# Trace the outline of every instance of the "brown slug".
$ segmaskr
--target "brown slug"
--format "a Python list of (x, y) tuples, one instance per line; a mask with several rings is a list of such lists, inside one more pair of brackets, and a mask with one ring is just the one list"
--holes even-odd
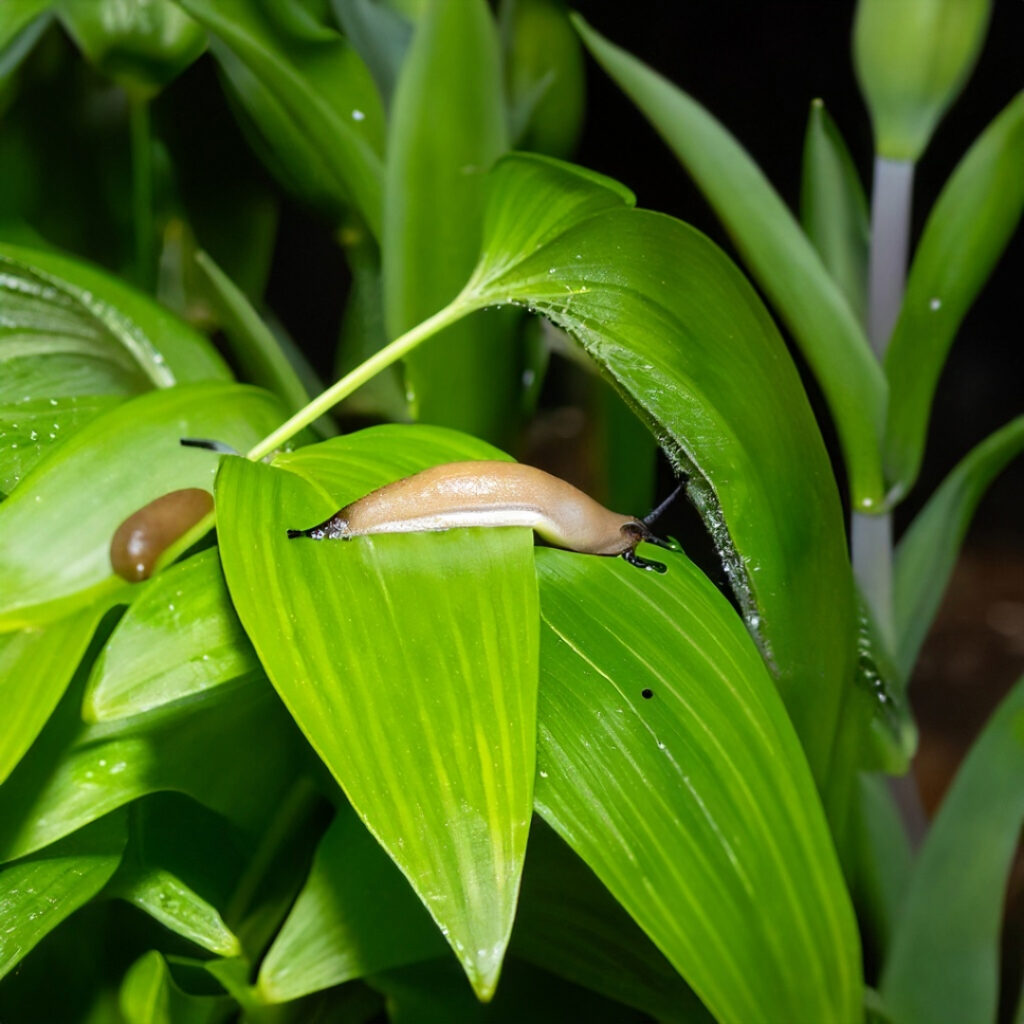
[(555, 546), (579, 552), (607, 556), (620, 556), (634, 566), (665, 573), (665, 565), (636, 556), (635, 549), (641, 541), (678, 551), (678, 545), (652, 535), (650, 525), (680, 492), (682, 485), (650, 515), (641, 519), (614, 513), (566, 481), (533, 467), (504, 461), (469, 461), (441, 464), (384, 486), (344, 507), (322, 523), (305, 530), (288, 529), (289, 538), (336, 539), (347, 540), (363, 535), (446, 530), (465, 527), (524, 526), (532, 528), (542, 539)]
[(114, 533), (110, 547), (110, 561), (115, 573), (131, 583), (145, 580), (152, 574), (156, 561), (166, 548), (215, 508), (213, 498), (209, 492), (196, 488), (186, 488), (165, 494), (147, 504), (124, 520)]

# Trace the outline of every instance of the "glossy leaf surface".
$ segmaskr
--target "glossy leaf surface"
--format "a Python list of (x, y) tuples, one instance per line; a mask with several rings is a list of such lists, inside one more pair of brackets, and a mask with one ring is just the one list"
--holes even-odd
[[(390, 337), (397, 337), (441, 308), (455, 296), (472, 270), (479, 248), (484, 195), (484, 174), (507, 147), (497, 31), (485, 0), (435, 0), (419, 24), (397, 86), (389, 127), (382, 255), (385, 326)], [(509, 437), (511, 409), (518, 394), (518, 368), (507, 315), (478, 314), (450, 327), (405, 358), (405, 377), (414, 419), (462, 429), (497, 442)]]
[(0, 634), (0, 707), (4, 708), (3, 725), (0, 729), (0, 784), (5, 780), (41, 730), (62, 696), (88, 646), (98, 621), (106, 610), (104, 604), (82, 609), (44, 627)]
[(228, 1019), (238, 1010), (229, 998), (222, 996), (200, 996), (187, 993), (175, 984), (166, 960), (160, 952), (152, 950), (135, 962), (124, 975), (118, 995), (118, 1006), (122, 1019), (128, 1024), (217, 1024)]
[(125, 613), (94, 664), (83, 701), (83, 717), (90, 721), (105, 721), (140, 714), (195, 695), (203, 691), (260, 671), (260, 666), (231, 603), (216, 550), (208, 550), (171, 567), (150, 582)]
[(37, 855), (0, 868), (0, 919), (5, 923), (0, 932), (0, 977), (8, 973), (39, 941), (62, 921), (99, 892), (118, 867), (127, 838), (123, 815), (111, 815), (79, 831)]
[(297, 765), (297, 736), (265, 681), (196, 703), (189, 715), (159, 715), (107, 725), (82, 726), (78, 714), (80, 693), (70, 690), (36, 742), (0, 790), (0, 818), (6, 825), (0, 836), (0, 859), (7, 860), (26, 855), (71, 833), (99, 817), (142, 796), (167, 790), (185, 793), (244, 828), (253, 828), (280, 796)]
[(624, 563), (543, 549), (537, 553), (541, 587), (542, 637), (536, 806), (545, 819), (585, 861), (679, 971), (717, 1018), (725, 1020), (854, 1020), (860, 1015), (861, 981), (856, 926), (823, 813), (800, 746), (757, 651), (728, 602), (683, 555), (667, 556), (667, 575), (642, 574)]
[(1007, 464), (1024, 450), (1024, 420), (1023, 416), (1015, 419), (975, 447), (950, 473), (915, 518), (896, 548), (894, 571), (894, 614), (899, 645), (896, 655), (901, 670), (907, 675), (912, 669), (923, 641), (937, 612), (974, 512), (991, 483)]
[(380, 3), (375, 0), (331, 0), (333, 9), (345, 35), (349, 38), (372, 74), (385, 105), (390, 104), (400, 70), (413, 34), (413, 25), (400, 10), (386, 3)]
[(635, 102), (685, 166), (718, 215), (748, 267), (794, 336), (825, 394), (840, 437), (856, 509), (869, 509), (883, 500), (883, 484), (878, 450), (886, 393), (884, 378), (853, 312), (796, 221), (755, 163), (723, 126), (687, 94), (602, 37), (578, 17), (574, 20), (592, 54)]
[(838, 494), (821, 438), (796, 371), (766, 310), (737, 269), (705, 236), (667, 216), (624, 208), (630, 195), (609, 180), (552, 160), (515, 155), (506, 159), (494, 170), (483, 257), (464, 295), (481, 304), (517, 302), (528, 306), (573, 334), (646, 420), (678, 468), (689, 474), (687, 489), (714, 538), (750, 628), (761, 644), (819, 781), (823, 778), (843, 685), (852, 659), (853, 622), (850, 577)]
[(991, 0), (859, 0), (854, 25), (854, 56), (857, 75), (872, 117), (876, 152), (887, 160), (916, 161), (927, 145), (935, 127), (968, 78), (980, 52), (991, 13)]
[(493, 992), (511, 926), (530, 817), (534, 757), (537, 615), (531, 533), (518, 529), (379, 536), (342, 543), (287, 540), (285, 529), (310, 526), (378, 486), (435, 463), (501, 455), (481, 442), (445, 431), (409, 428), (379, 428), (281, 455), (273, 467), (226, 459), (217, 480), (219, 531), (224, 568), (234, 604), (264, 666), (292, 714), (361, 817), (402, 870), (444, 932), (481, 996)]
[(1024, 678), (1002, 702), (963, 763), (940, 808), (917, 859), (880, 988), (887, 1012), (904, 1024), (950, 1024), (964, 1021), (995, 1022), (999, 987), (999, 948), (1005, 889), (1024, 818)]
[(815, 100), (811, 105), (804, 145), (800, 211), (803, 228), (861, 324), (866, 323), (867, 301), (867, 269), (870, 226), (867, 202), (858, 172), (839, 129), (820, 100)]
[(91, 421), (34, 470), (13, 495), (0, 505), (0, 570), (6, 583), (0, 598), (0, 628), (39, 623), (92, 600), (92, 596), (123, 585), (110, 566), (110, 543), (116, 529), (125, 518), (164, 493), (187, 487), (211, 489), (219, 455), (179, 445), (181, 437), (215, 438), (245, 450), (279, 424), (283, 416), (277, 400), (262, 390), (235, 384), (197, 384), (143, 394)]
[(135, 393), (150, 388), (203, 380), (230, 380), (230, 372), (207, 340), (145, 296), (87, 264), (51, 253), (0, 244), (0, 290), (4, 312), (0, 324), (0, 362), (4, 371), (0, 378), (0, 402), (84, 394)]
[(892, 391), (886, 430), (886, 469), (891, 484), (899, 496), (907, 492), (916, 478), (920, 467), (935, 388), (957, 330), (1013, 234), (1024, 206), (1024, 96), (1021, 92), (981, 135), (954, 171), (929, 215), (909, 273), (903, 305), (889, 345), (885, 367)]
[(316, 21), (308, 7), (296, 2), (267, 5), (254, 0), (181, 0), (181, 5), (216, 37), (211, 48), (260, 137), (260, 150), (284, 185), (337, 219), (342, 209), (352, 203), (376, 236), (380, 232), (382, 170), (380, 156), (384, 135), (384, 114), (372, 78), (351, 45), (335, 31)]

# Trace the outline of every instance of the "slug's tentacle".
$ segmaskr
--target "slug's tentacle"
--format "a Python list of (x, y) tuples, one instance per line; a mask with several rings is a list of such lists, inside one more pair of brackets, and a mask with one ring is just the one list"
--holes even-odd
[(681, 480), (669, 496), (665, 499), (654, 509), (643, 518), (642, 522), (648, 526), (652, 525), (674, 502), (682, 491), (685, 485), (685, 480)]
[(632, 549), (623, 552), (621, 557), (631, 565), (647, 571), (653, 571), (663, 575), (667, 570), (667, 566), (659, 562), (640, 557)]
[(236, 455), (241, 455), (235, 448), (224, 442), (210, 439), (188, 438), (180, 438), (179, 442), (181, 446), (191, 447), (203, 449), (225, 454)]

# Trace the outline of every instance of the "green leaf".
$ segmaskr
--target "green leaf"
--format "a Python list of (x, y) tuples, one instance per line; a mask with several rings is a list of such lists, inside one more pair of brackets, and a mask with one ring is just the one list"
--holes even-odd
[(104, 603), (80, 610), (43, 628), (27, 629), (0, 635), (0, 704), (4, 709), (4, 722), (0, 734), (0, 784), (5, 780), (38, 735), (62, 696), (87, 648), (98, 623), (108, 608)]
[(0, 8), (0, 114), (5, 109), (9, 85), (21, 63), (33, 49), (50, 24), (52, 17), (49, 11), (51, 0), (7, 0)]
[(1007, 464), (1024, 450), (1024, 415), (1013, 420), (971, 450), (950, 473), (917, 515), (896, 547), (894, 569), (894, 612), (898, 645), (896, 657), (903, 674), (909, 674), (940, 604), (975, 509), (991, 483)]
[(512, 140), (516, 147), (559, 157), (569, 156), (575, 148), (583, 123), (585, 99), (585, 72), (581, 44), (569, 20), (563, 0), (503, 0), (500, 9), (501, 34), (505, 58), (505, 72)]
[(91, 419), (115, 406), (122, 400), (120, 396), (103, 394), (31, 399), (0, 405), (0, 490), (10, 494), (36, 464)]
[[(390, 120), (382, 246), (385, 325), (390, 337), (398, 336), (447, 304), (459, 291), (473, 267), (479, 249), (484, 174), (507, 147), (497, 32), (485, 0), (434, 0), (418, 27), (398, 83)], [(499, 442), (511, 438), (519, 381), (518, 355), (507, 317), (480, 314), (449, 328), (405, 359), (405, 376), (414, 418), (453, 427)]]
[(712, 1018), (685, 982), (590, 870), (542, 820), (533, 824), (511, 949), (513, 954), (549, 971), (624, 1004), (641, 1009), (660, 1022), (707, 1022)]
[(717, 1019), (729, 1020), (858, 1020), (861, 1000), (860, 955), (855, 922), (821, 806), (807, 764), (762, 662), (730, 604), (683, 555), (670, 556), (667, 575), (641, 574), (622, 562), (542, 549), (537, 553), (541, 587), (542, 639), (536, 798), (537, 810), (591, 868), (693, 988)]
[(128, 969), (122, 981), (118, 999), (118, 1007), (126, 1024), (217, 1024), (230, 1018), (237, 1012), (237, 1007), (228, 997), (192, 995), (183, 991), (174, 981), (166, 960), (160, 952), (154, 950), (145, 954)]
[(225, 275), (208, 254), (199, 251), (195, 259), (218, 317), (231, 346), (233, 353), (247, 380), (278, 395), (288, 413), (296, 412), (308, 403), (310, 396), (281, 341), (263, 322), (242, 291)]
[(39, 624), (124, 585), (112, 572), (109, 550), (113, 533), (125, 518), (160, 495), (183, 487), (210, 487), (220, 457), (214, 453), (179, 446), (180, 437), (213, 437), (244, 450), (279, 424), (283, 414), (275, 398), (260, 390), (240, 385), (209, 383), (151, 392), (122, 404), (88, 423), (35, 469), (12, 496), (0, 505), (0, 574), (6, 582), (0, 600), (0, 629)]
[(71, 688), (35, 743), (0, 790), (0, 818), (6, 825), (0, 836), (0, 861), (21, 857), (66, 836), (99, 817), (142, 796), (168, 790), (185, 793), (247, 830), (257, 827), (279, 798), (297, 767), (297, 736), (266, 682), (206, 697), (193, 705), (190, 714), (153, 715), (108, 725), (82, 726), (78, 714), (81, 692)]
[(935, 388), (955, 334), (1013, 234), (1024, 205), (1024, 97), (1022, 91), (984, 131), (953, 172), (929, 215), (909, 275), (903, 303), (884, 362), (891, 389), (885, 455), (887, 475), (898, 497), (906, 493), (916, 479), (920, 466)]
[(106, 393), (132, 394), (154, 387), (205, 380), (231, 380), (230, 372), (207, 340), (146, 297), (89, 265), (51, 253), (0, 243), (0, 293), (5, 313), (0, 324), (0, 364), (3, 368), (0, 402)]
[(396, 966), (445, 955), (446, 943), (404, 878), (351, 809), (342, 806), (319, 846), (307, 879), (289, 915), (260, 967), (258, 986), (262, 998), (271, 1003), (283, 1002)]
[(747, 266), (789, 328), (825, 394), (840, 437), (855, 508), (865, 511), (882, 504), (884, 490), (878, 449), (886, 397), (885, 380), (856, 317), (796, 221), (755, 163), (723, 126), (688, 95), (595, 32), (577, 15), (573, 19), (591, 53), (635, 102), (680, 159), (718, 215)]
[(274, 468), (226, 458), (218, 478), (219, 532), (224, 570), (235, 606), (262, 662), (285, 703), (366, 824), (403, 871), (451, 943), (481, 998), (492, 994), (511, 927), (530, 815), (534, 758), (536, 662), (536, 592), (530, 532), (516, 529), (381, 536), (343, 544), (288, 541), (285, 528), (311, 525), (378, 486), (434, 463), (501, 455), (482, 443), (447, 431), (396, 427), (370, 430), (279, 456)]
[(399, 11), (385, 3), (380, 3), (375, 0), (332, 0), (332, 7), (343, 30), (366, 64), (372, 74), (385, 105), (390, 105), (397, 79), (413, 33), (412, 23)]
[(517, 155), (504, 159), (493, 174), (483, 257), (461, 300), (485, 304), (522, 302), (573, 334), (644, 417), (678, 468), (689, 474), (688, 492), (710, 528), (748, 623), (773, 671), (818, 780), (824, 779), (842, 691), (852, 667), (854, 624), (850, 576), (840, 504), (828, 459), (799, 377), (766, 310), (735, 266), (706, 237), (670, 217), (622, 208), (628, 193), (598, 177), (549, 159)]
[(217, 816), (178, 794), (162, 794), (137, 801), (130, 807), (129, 842), (120, 867), (108, 885), (104, 895), (128, 901), (173, 932), (224, 958), (241, 954), (240, 942), (225, 923), (217, 906), (211, 900), (220, 895), (219, 904), (225, 904), (233, 879), (222, 877), (229, 871), (240, 872), (243, 863), (240, 851), (232, 847), (232, 837)]
[(959, 93), (973, 69), (984, 40), (991, 12), (991, 0), (859, 0), (854, 26), (854, 64), (873, 121), (876, 153), (884, 159), (915, 162), (925, 149), (939, 120)]
[(83, 717), (88, 721), (109, 721), (148, 712), (260, 671), (260, 666), (231, 603), (215, 548), (172, 566), (149, 582), (129, 607), (92, 667), (83, 702)]
[(261, 139), (260, 149), (270, 168), (289, 189), (337, 219), (344, 207), (353, 204), (376, 237), (380, 228), (384, 112), (370, 74), (350, 44), (335, 31), (314, 21), (310, 12), (295, 2), (269, 5), (253, 0), (179, 0), (182, 6), (212, 33), (211, 49)]
[(1004, 893), (1024, 817), (1024, 682), (1022, 678), (1005, 698), (970, 751), (945, 798), (918, 857), (880, 987), (887, 1011), (902, 1024), (941, 1024), (966, 1021), (995, 1022), (998, 998), (999, 952)]
[(8, 973), (31, 949), (68, 916), (95, 896), (117, 869), (127, 837), (123, 815), (114, 813), (92, 824), (36, 855), (3, 867), (0, 871), (0, 917), (5, 923), (0, 932), (0, 978)]
[(832, 277), (839, 286), (860, 324), (866, 323), (867, 301), (867, 269), (870, 226), (867, 202), (858, 172), (840, 132), (821, 100), (814, 100), (811, 105), (804, 145), (801, 196), (801, 222), (806, 233)]
[(63, 26), (89, 61), (103, 74), (109, 77), (133, 94), (148, 97), (165, 87), (199, 57), (205, 48), (206, 40), (204, 31), (171, 0), (57, 0), (56, 9)]

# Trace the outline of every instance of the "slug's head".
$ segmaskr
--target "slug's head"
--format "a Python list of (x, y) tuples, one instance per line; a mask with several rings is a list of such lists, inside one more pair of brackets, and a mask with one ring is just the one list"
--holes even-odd
[(642, 558), (636, 554), (636, 547), (642, 542), (647, 543), (673, 551), (682, 551), (681, 546), (674, 540), (661, 538), (653, 534), (644, 520), (631, 519), (620, 528), (624, 538), (630, 545), (621, 552), (621, 556), (632, 565), (650, 571), (665, 573), (668, 569), (663, 563)]
[(287, 529), (287, 535), (290, 540), (303, 537), (316, 540), (333, 539), (348, 540), (353, 536), (347, 518), (343, 518), (340, 511), (324, 522), (307, 529)]

